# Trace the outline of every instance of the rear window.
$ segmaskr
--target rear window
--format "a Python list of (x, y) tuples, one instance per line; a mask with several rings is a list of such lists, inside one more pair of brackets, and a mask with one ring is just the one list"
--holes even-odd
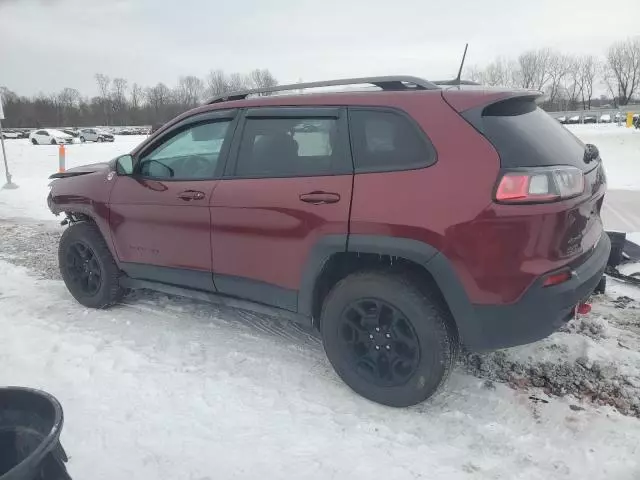
[(500, 156), (502, 166), (508, 168), (538, 166), (570, 165), (586, 170), (596, 166), (592, 164), (586, 165), (583, 160), (585, 148), (584, 144), (568, 130), (529, 99), (525, 100), (512, 99), (491, 105), (483, 110), (480, 130), (492, 143)]
[(387, 111), (351, 108), (349, 112), (349, 119), (351, 132), (352, 150), (356, 172), (368, 172), (411, 169), (426, 167), (434, 163), (436, 158), (435, 149), (427, 140), (422, 132), (405, 116), (395, 112)]

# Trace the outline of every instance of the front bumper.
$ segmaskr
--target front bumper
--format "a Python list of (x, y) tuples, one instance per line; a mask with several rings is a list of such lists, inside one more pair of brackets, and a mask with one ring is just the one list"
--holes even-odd
[(531, 343), (546, 337), (573, 318), (575, 306), (584, 301), (591, 295), (601, 279), (608, 261), (611, 245), (608, 235), (604, 232), (592, 253), (584, 262), (575, 268), (571, 279), (556, 286), (542, 287), (543, 278), (538, 279), (525, 293), (517, 303), (506, 305), (473, 305), (475, 316), (474, 320), (477, 324), (473, 335), (465, 337), (463, 341), (466, 347), (473, 351), (498, 349)]

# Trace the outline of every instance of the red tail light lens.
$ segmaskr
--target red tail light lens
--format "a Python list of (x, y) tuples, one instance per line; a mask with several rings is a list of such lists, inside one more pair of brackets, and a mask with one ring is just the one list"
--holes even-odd
[(559, 271), (551, 274), (548, 274), (545, 278), (543, 282), (543, 287), (547, 287), (557, 285), (566, 282), (572, 278), (572, 274), (570, 270), (566, 269), (566, 270)]
[(496, 201), (502, 203), (541, 203), (558, 201), (574, 197), (583, 193), (585, 184), (583, 172), (576, 167), (561, 167), (535, 168), (504, 173), (497, 186), (495, 196)]

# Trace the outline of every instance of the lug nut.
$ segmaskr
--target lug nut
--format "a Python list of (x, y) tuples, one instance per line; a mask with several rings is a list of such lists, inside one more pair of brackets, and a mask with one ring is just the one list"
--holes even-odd
[(380, 328), (378, 327), (376, 327), (375, 330), (376, 332), (380, 332)]
[(370, 334), (369, 337), (371, 339), (375, 338), (374, 337), (373, 334)]
[(389, 333), (388, 333), (384, 336), (389, 339), (391, 338), (391, 334)]
[(386, 345), (386, 350), (390, 350), (391, 348), (391, 346), (390, 345)]
[(380, 346), (378, 345), (376, 345), (375, 348), (376, 350), (380, 350)]

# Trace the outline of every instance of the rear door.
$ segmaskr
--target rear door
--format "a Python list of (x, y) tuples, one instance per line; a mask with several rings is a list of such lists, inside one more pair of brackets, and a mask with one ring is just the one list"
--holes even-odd
[(110, 198), (110, 223), (114, 244), (123, 270), (133, 278), (139, 278), (213, 291), (209, 205), (212, 193), (218, 182), (233, 131), (235, 111), (224, 111), (198, 115), (187, 119), (171, 128), (136, 156), (134, 174), (130, 176), (118, 176)]
[(215, 284), (219, 292), (295, 311), (304, 266), (314, 246), (323, 237), (331, 235), (346, 248), (351, 197), (353, 168), (348, 143), (346, 111), (340, 108), (265, 107), (247, 109), (240, 125), (224, 177), (215, 190), (211, 202), (213, 262)]

